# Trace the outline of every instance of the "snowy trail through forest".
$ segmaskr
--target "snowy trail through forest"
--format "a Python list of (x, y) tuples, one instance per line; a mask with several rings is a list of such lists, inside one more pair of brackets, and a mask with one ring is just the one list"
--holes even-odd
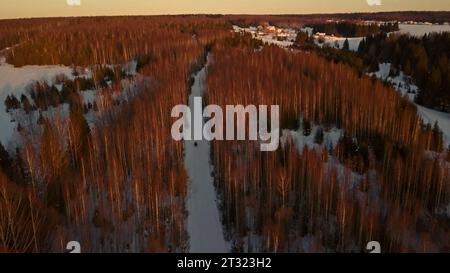
[[(224, 234), (216, 199), (216, 192), (214, 187), (212, 174), (213, 168), (210, 162), (210, 144), (207, 140), (197, 141), (184, 141), (185, 153), (185, 158), (184, 163), (188, 177), (188, 185), (187, 208), (188, 212), (187, 223), (187, 228), (190, 240), (189, 243), (189, 252), (194, 253), (220, 253), (229, 252), (229, 248), (228, 244), (224, 239)], [(206, 66), (195, 75), (195, 79), (189, 99), (189, 105), (192, 114), (194, 112), (194, 98), (203, 96), (204, 89), (204, 84), (206, 77)]]

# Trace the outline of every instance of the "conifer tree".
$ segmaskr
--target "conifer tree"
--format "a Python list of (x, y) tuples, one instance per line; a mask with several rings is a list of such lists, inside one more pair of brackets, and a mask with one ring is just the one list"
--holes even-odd
[(344, 43), (343, 44), (343, 48), (341, 49), (346, 50), (348, 51), (349, 49), (349, 43), (348, 39), (345, 39)]

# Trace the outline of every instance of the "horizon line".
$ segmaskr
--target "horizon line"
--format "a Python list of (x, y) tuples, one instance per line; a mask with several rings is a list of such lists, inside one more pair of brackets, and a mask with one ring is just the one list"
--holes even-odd
[(86, 15), (64, 16), (48, 16), (26, 17), (18, 17), (0, 18), (0, 21), (5, 20), (16, 20), (39, 19), (47, 19), (70, 18), (83, 18), (106, 17), (137, 17), (178, 16), (291, 16), (332, 15), (364, 14), (373, 14), (396, 13), (430, 13), (445, 12), (450, 13), (450, 10), (395, 10), (391, 11), (378, 11), (374, 12), (366, 11), (339, 12), (309, 13), (244, 13), (177, 13), (155, 14), (121, 14), (113, 15), (115, 14), (101, 15)]

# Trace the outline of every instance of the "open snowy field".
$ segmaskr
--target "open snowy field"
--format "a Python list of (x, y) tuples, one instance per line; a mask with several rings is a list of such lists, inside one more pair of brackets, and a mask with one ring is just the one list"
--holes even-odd
[(434, 32), (450, 32), (450, 25), (442, 24), (443, 25), (423, 24), (399, 24), (399, 29), (398, 33), (405, 34), (411, 34), (409, 35), (420, 37), (426, 34), (428, 34)]
[(6, 148), (8, 146), (17, 124), (6, 111), (6, 107), (4, 103), (7, 96), (13, 94), (19, 99), (21, 95), (26, 93), (25, 88), (31, 83), (35, 81), (45, 81), (50, 84), (51, 84), (55, 77), (62, 74), (66, 75), (68, 78), (72, 78), (72, 70), (70, 67), (60, 66), (34, 66), (15, 67), (9, 64), (3, 63), (0, 66), (0, 128), (1, 126), (0, 135), (0, 140)]

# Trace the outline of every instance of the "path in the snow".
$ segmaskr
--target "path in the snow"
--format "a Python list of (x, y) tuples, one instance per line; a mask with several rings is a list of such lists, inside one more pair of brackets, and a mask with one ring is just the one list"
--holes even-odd
[[(187, 208), (188, 212), (187, 223), (187, 228), (190, 240), (189, 243), (189, 252), (194, 253), (220, 253), (229, 252), (229, 247), (224, 238), (223, 228), (220, 220), (216, 197), (216, 192), (213, 183), (213, 179), (212, 175), (213, 169), (210, 162), (210, 143), (205, 140), (200, 141), (184, 141), (185, 153), (185, 158), (184, 163), (187, 173), (189, 179), (188, 184)], [(206, 77), (206, 66), (195, 75), (195, 81), (192, 87), (192, 92), (189, 98), (189, 106), (193, 114), (194, 97), (202, 97), (204, 89), (204, 84)]]

